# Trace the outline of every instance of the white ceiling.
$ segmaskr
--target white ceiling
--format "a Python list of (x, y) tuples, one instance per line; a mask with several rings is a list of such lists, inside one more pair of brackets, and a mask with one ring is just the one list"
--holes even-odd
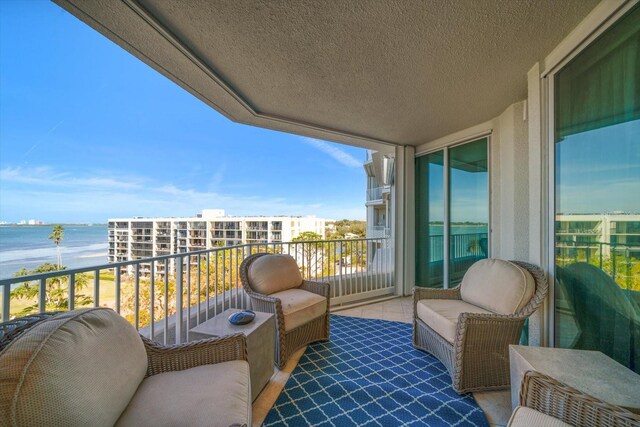
[(441, 1), (400, 0), (302, 1), (249, 0), (225, 1), (194, 0), (54, 0), (60, 5), (228, 117), (239, 122), (362, 146), (378, 142), (406, 145), (418, 145), (496, 117), (509, 105), (526, 97), (526, 72), (538, 61), (545, 57), (597, 4), (599, 0), (463, 0)]

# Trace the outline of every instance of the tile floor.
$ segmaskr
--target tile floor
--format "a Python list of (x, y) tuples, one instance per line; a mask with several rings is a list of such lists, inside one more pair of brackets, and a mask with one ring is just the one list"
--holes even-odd
[[(348, 316), (379, 319), (411, 323), (413, 314), (413, 297), (402, 297), (346, 309), (335, 308), (331, 313)], [(277, 399), (291, 373), (295, 368), (306, 347), (296, 352), (290, 359), (282, 370), (274, 369), (274, 375), (263, 391), (259, 395), (253, 404), (253, 427), (261, 426), (269, 411)], [(474, 393), (474, 397), (486, 415), (491, 427), (501, 427), (506, 425), (511, 414), (510, 391), (505, 391)]]

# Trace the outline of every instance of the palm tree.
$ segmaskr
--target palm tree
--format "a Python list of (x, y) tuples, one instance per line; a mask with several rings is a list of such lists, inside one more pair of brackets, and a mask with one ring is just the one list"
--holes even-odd
[(55, 225), (51, 233), (48, 238), (53, 241), (56, 246), (57, 251), (58, 265), (58, 269), (60, 269), (62, 265), (61, 257), (60, 244), (64, 237), (64, 229), (62, 225)]

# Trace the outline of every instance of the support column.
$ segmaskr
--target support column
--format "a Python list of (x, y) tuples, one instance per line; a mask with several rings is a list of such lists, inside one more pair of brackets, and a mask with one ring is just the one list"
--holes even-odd
[(406, 296), (412, 294), (415, 283), (415, 146), (400, 146), (396, 148), (395, 173), (395, 189), (392, 193), (392, 204), (394, 215), (392, 234), (394, 241), (396, 290), (396, 294)]

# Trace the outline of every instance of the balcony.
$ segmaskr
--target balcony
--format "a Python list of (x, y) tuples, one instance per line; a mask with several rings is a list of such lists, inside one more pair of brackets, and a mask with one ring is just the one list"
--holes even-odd
[(367, 228), (367, 237), (374, 238), (385, 237), (389, 237), (390, 235), (390, 228), (383, 226), (371, 226)]
[[(528, 322), (523, 339), (532, 346), (595, 348), (612, 352), (634, 370), (638, 365), (638, 263), (640, 248), (620, 236), (607, 237), (613, 228), (575, 225), (554, 234), (554, 205), (579, 212), (590, 203), (605, 211), (596, 201), (624, 183), (627, 203), (637, 191), (635, 150), (615, 145), (625, 132), (603, 138), (603, 150), (585, 150), (577, 156), (554, 151), (581, 135), (594, 135), (607, 127), (635, 124), (635, 99), (628, 111), (613, 111), (610, 117), (626, 117), (611, 125), (606, 117), (592, 117), (595, 111), (624, 104), (606, 97), (613, 93), (632, 99), (635, 94), (619, 81), (637, 74), (637, 65), (607, 67), (619, 48), (630, 46), (637, 51), (637, 1), (568, 0), (531, 6), (528, 2), (470, 2), (467, 9), (448, 1), (431, 10), (419, 2), (408, 2), (400, 8), (373, 2), (363, 7), (348, 2), (336, 7), (316, 4), (312, 8), (259, 2), (249, 9), (236, 2), (219, 2), (214, 9), (203, 2), (181, 2), (179, 6), (160, 1), (89, 2), (54, 0), (215, 109), (237, 122), (368, 148), (364, 168), (370, 182), (392, 184), (366, 190), (365, 204), (385, 211), (395, 230), (392, 237), (385, 228), (368, 227), (366, 239), (306, 242), (266, 242), (268, 227), (256, 222), (248, 224), (249, 236), (261, 243), (240, 244), (212, 233), (216, 249), (193, 251), (186, 234), (190, 226), (185, 222), (177, 223), (176, 253), (149, 258), (147, 251), (133, 253), (141, 260), (126, 260), (126, 245), (118, 244), (107, 265), (1, 280), (3, 320), (12, 316), (20, 309), (11, 299), (11, 287), (26, 281), (39, 292), (29, 303), (37, 311), (48, 309), (50, 283), (62, 290), (70, 309), (93, 305), (113, 307), (145, 336), (167, 344), (187, 342), (190, 329), (229, 307), (247, 308), (247, 298), (239, 285), (238, 266), (244, 257), (259, 251), (291, 254), (298, 261), (303, 277), (330, 282), (332, 309), (349, 315), (403, 322), (413, 321), (410, 296), (416, 286), (455, 287), (471, 264), (484, 257), (522, 260), (546, 267), (552, 285), (550, 297)], [(485, 193), (487, 233), (428, 237), (424, 257), (416, 257), (415, 207), (421, 204), (437, 211), (436, 221), (478, 221), (460, 213), (474, 204), (458, 186), (480, 169), (490, 175)], [(609, 32), (628, 15), (636, 20), (623, 27), (635, 37), (598, 49), (569, 85), (561, 86), (563, 74), (593, 44), (614, 39)], [(487, 139), (485, 163), (447, 154), (478, 138)], [(590, 184), (592, 176), (608, 175), (603, 192), (560, 188), (576, 170), (581, 174), (576, 185)], [(427, 168), (443, 171), (425, 192), (414, 191), (420, 178), (430, 178), (428, 171), (418, 174), (416, 160), (434, 155)], [(354, 344), (350, 351), (366, 361), (374, 353), (389, 353), (386, 362), (411, 352), (389, 352), (392, 337), (369, 354)], [(135, 224), (116, 222), (110, 225), (116, 236), (149, 235)], [(423, 284), (413, 279), (418, 264), (425, 264), (432, 274)], [(438, 406), (415, 408), (413, 404), (392, 406), (399, 413), (427, 412)], [(396, 324), (378, 323), (372, 335), (403, 327)], [(611, 159), (617, 153), (627, 153), (628, 171)], [(450, 423), (465, 422), (472, 411), (465, 406)], [(589, 164), (591, 151), (611, 158), (599, 164)], [(367, 401), (352, 412), (379, 401), (378, 396), (366, 396)], [(579, 314), (589, 304), (596, 305), (596, 315)], [(317, 346), (307, 350), (306, 356), (322, 358)], [(322, 405), (308, 398), (310, 416)], [(596, 335), (612, 331), (610, 344)], [(581, 269), (589, 273), (582, 283), (576, 278)], [(381, 304), (371, 300), (404, 296)], [(607, 81), (608, 68), (621, 70)], [(633, 200), (623, 208), (637, 213)], [(585, 164), (561, 163), (576, 157)], [(256, 407), (272, 407), (275, 402), (261, 402)], [(356, 336), (362, 329), (354, 325), (350, 332)], [(237, 229), (226, 224), (220, 230)]]
[(367, 189), (366, 194), (366, 199), (367, 205), (379, 205), (384, 204), (384, 195), (390, 193), (390, 186), (382, 186), (380, 187), (376, 187)]

